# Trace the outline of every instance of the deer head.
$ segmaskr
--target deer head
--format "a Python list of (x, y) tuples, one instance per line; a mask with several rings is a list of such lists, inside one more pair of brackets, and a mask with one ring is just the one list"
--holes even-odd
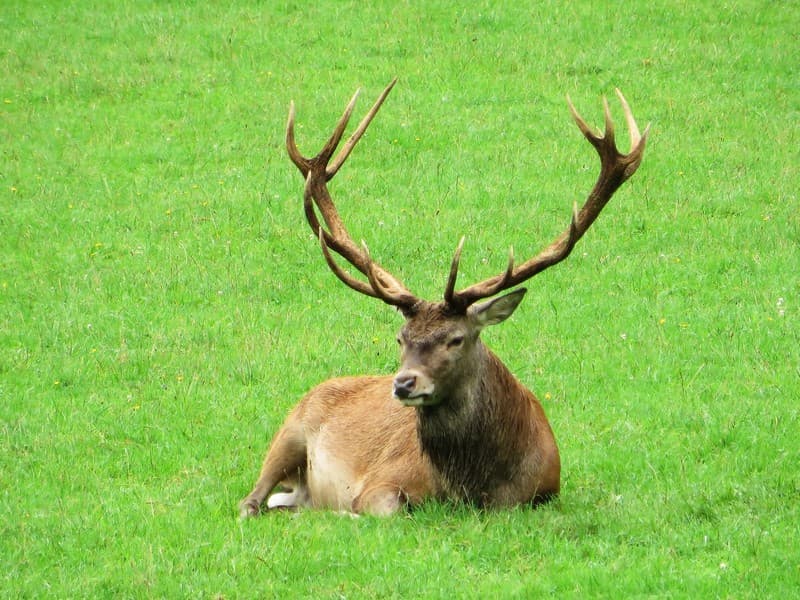
[[(335, 157), (336, 152), (357, 100), (358, 91), (354, 94), (328, 141), (319, 154), (311, 158), (304, 157), (297, 148), (294, 135), (295, 108), (291, 103), (287, 126), (286, 143), (289, 156), (305, 178), (304, 205), (307, 221), (319, 241), (324, 258), (335, 275), (350, 288), (398, 308), (407, 319), (398, 336), (401, 353), (401, 367), (394, 379), (394, 396), (408, 406), (435, 406), (454, 396), (462, 396), (481, 375), (486, 351), (478, 337), (485, 327), (502, 322), (512, 314), (524, 296), (526, 290), (521, 288), (499, 297), (494, 296), (523, 282), (567, 257), (616, 191), (637, 169), (642, 159), (649, 127), (641, 135), (626, 100), (620, 92), (616, 92), (623, 109), (630, 136), (631, 149), (628, 154), (619, 153), (615, 143), (614, 128), (607, 103), (604, 99), (605, 131), (603, 135), (595, 134), (577, 112), (568, 97), (567, 102), (579, 129), (596, 150), (600, 158), (600, 174), (580, 211), (575, 205), (569, 226), (536, 256), (517, 265), (511, 249), (505, 270), (494, 276), (457, 291), (456, 282), (464, 238), (460, 241), (453, 257), (442, 301), (432, 302), (417, 298), (395, 277), (373, 260), (365, 243), (356, 244), (349, 235), (332, 200), (327, 186), (351, 153), (395, 84), (395, 79), (386, 88)], [(334, 251), (360, 273), (360, 278), (342, 268), (333, 257)]]

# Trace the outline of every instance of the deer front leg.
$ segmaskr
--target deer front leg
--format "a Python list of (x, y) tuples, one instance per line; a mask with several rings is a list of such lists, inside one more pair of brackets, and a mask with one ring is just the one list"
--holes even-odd
[(258, 515), (262, 504), (269, 493), (281, 482), (293, 485), (292, 492), (277, 494), (274, 502), (270, 499), (268, 508), (284, 507), (286, 508), (308, 503), (308, 498), (305, 480), (305, 472), (307, 456), (305, 439), (300, 423), (287, 422), (276, 435), (265, 458), (259, 477), (253, 490), (239, 504), (241, 519)]

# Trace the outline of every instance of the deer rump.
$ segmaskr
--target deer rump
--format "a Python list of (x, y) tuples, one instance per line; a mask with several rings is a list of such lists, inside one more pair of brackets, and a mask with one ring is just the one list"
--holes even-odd
[[(242, 517), (258, 515), (266, 498), (266, 508), (313, 507), (385, 515), (432, 497), (461, 500), (488, 507), (507, 506), (549, 499), (560, 491), (560, 461), (555, 438), (539, 401), (480, 340), (482, 329), (505, 321), (516, 310), (526, 291), (523, 287), (498, 295), (565, 259), (617, 190), (637, 169), (642, 159), (649, 127), (641, 135), (625, 98), (617, 91), (628, 127), (632, 149), (627, 155), (618, 152), (608, 105), (604, 100), (605, 133), (596, 135), (567, 101), (578, 127), (597, 152), (601, 162), (598, 179), (580, 210), (575, 207), (569, 227), (537, 255), (516, 266), (512, 250), (504, 272), (459, 291), (455, 289), (463, 237), (454, 254), (442, 301), (430, 302), (416, 297), (399, 280), (373, 260), (365, 244), (358, 245), (350, 237), (326, 187), (352, 151), (394, 85), (392, 81), (334, 158), (359, 93), (355, 94), (321, 153), (310, 159), (300, 154), (294, 142), (294, 104), (290, 108), (286, 137), (288, 154), (305, 178), (304, 207), (308, 224), (318, 238), (323, 255), (332, 272), (351, 289), (396, 307), (406, 319), (397, 339), (401, 354), (401, 369), (393, 376), (331, 379), (310, 391), (292, 411), (273, 439), (254, 489), (239, 505)], [(362, 276), (355, 276), (337, 264), (334, 252)]]

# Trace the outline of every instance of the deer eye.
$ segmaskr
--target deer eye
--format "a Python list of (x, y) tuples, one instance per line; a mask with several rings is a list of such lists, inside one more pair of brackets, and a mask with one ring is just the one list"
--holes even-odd
[(447, 346), (449, 348), (455, 348), (460, 346), (463, 344), (464, 338), (463, 336), (457, 336), (452, 338), (448, 341)]

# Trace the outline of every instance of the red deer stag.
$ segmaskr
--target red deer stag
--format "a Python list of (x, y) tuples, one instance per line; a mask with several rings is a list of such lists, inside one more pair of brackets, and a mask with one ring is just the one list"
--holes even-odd
[[(304, 203), (306, 217), (330, 268), (348, 287), (398, 308), (406, 320), (397, 338), (401, 351), (401, 366), (396, 375), (334, 378), (311, 390), (292, 411), (272, 441), (254, 489), (240, 504), (242, 517), (258, 514), (265, 499), (267, 508), (312, 507), (385, 515), (428, 498), (457, 499), (485, 507), (499, 507), (546, 500), (560, 492), (560, 459), (553, 433), (538, 400), (479, 339), (482, 329), (508, 319), (523, 298), (524, 288), (481, 302), (519, 284), (566, 258), (620, 185), (636, 171), (642, 159), (649, 127), (641, 136), (625, 97), (617, 90), (628, 127), (632, 148), (626, 156), (616, 148), (612, 119), (605, 99), (605, 135), (596, 135), (567, 100), (578, 127), (600, 155), (600, 174), (582, 209), (574, 208), (570, 226), (536, 256), (517, 266), (511, 252), (504, 272), (458, 291), (455, 287), (463, 239), (454, 254), (442, 302), (429, 302), (414, 296), (401, 282), (372, 259), (365, 243), (358, 245), (350, 237), (329, 194), (327, 183), (334, 177), (359, 140), (396, 82), (390, 83), (340, 151), (333, 157), (353, 110), (359, 92), (354, 95), (322, 151), (314, 158), (302, 157), (294, 141), (295, 106), (291, 104), (285, 137), (289, 156), (305, 178)], [(364, 277), (356, 277), (334, 261), (333, 250)]]

